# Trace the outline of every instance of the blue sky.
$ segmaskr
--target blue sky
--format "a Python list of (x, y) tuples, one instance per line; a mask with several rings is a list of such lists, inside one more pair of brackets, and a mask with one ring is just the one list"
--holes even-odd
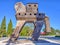
[(44, 12), (50, 19), (50, 26), (56, 29), (60, 29), (60, 0), (0, 0), (0, 24), (1, 24), (3, 17), (6, 16), (6, 26), (8, 24), (10, 19), (11, 19), (13, 23), (13, 27), (17, 26), (16, 25), (16, 24), (15, 11), (14, 6), (16, 2), (21, 2), (25, 4), (25, 5), (30, 2), (34, 2), (38, 3), (39, 7), (38, 5), (39, 11), (40, 12)]

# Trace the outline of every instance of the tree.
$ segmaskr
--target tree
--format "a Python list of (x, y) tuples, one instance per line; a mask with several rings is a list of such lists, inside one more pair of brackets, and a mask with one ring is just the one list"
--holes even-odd
[(3, 21), (2, 19), (1, 30), (6, 30), (6, 18), (5, 15)]
[(0, 38), (1, 36), (1, 26), (0, 28)]
[(1, 24), (0, 26), (0, 31), (1, 29)]
[(6, 36), (6, 17), (4, 15), (4, 17), (1, 24), (2, 36)]
[(27, 26), (24, 26), (20, 34), (20, 36), (30, 36), (32, 33), (33, 32), (31, 28)]
[(10, 22), (8, 24), (7, 33), (9, 37), (12, 33), (13, 29), (13, 27), (12, 22), (10, 18)]
[(58, 29), (56, 29), (56, 36), (60, 36), (60, 30)]

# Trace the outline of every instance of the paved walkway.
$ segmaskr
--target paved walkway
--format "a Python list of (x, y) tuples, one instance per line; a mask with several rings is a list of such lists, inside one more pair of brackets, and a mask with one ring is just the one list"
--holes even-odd
[[(10, 43), (10, 45), (60, 45), (60, 40), (51, 39), (45, 38), (39, 38), (39, 40), (37, 41), (33, 41), (25, 39), (23, 40), (24, 39), (19, 39), (14, 43)], [(6, 45), (8, 43), (6, 41), (10, 38), (5, 38), (7, 39), (0, 40), (0, 45)]]
[[(9, 45), (35, 45), (32, 41), (28, 40), (19, 40), (14, 43), (9, 43)], [(4, 40), (0, 41), (0, 45), (4, 45), (8, 44), (7, 41), (9, 39)]]
[(44, 40), (52, 43), (60, 44), (60, 40), (50, 39), (44, 38), (40, 38), (40, 40)]

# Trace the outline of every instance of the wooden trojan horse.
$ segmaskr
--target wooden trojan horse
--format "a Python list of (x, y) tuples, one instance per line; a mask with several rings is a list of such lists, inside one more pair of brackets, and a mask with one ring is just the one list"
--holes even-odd
[(15, 8), (16, 12), (16, 16), (15, 14), (17, 21), (16, 27), (10, 38), (11, 41), (15, 41), (18, 37), (20, 32), (21, 32), (24, 25), (29, 22), (34, 24), (35, 27), (32, 35), (32, 39), (36, 40), (36, 38), (37, 40), (40, 35), (40, 31), (44, 23), (46, 31), (47, 32), (51, 32), (50, 28), (49, 19), (47, 16), (46, 17), (44, 13), (39, 13), (38, 8), (38, 4), (36, 3), (28, 3), (26, 6), (24, 5), (20, 2), (18, 2), (17, 4), (16, 2)]

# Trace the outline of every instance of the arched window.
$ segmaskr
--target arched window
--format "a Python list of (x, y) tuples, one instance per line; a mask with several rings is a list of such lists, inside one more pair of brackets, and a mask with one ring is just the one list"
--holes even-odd
[(30, 15), (32, 15), (31, 12)]
[(28, 6), (31, 7), (31, 5)]
[(20, 16), (20, 13), (19, 14)]
[(26, 13), (25, 14), (26, 16)]
[(33, 6), (36, 7), (36, 5)]
[(36, 13), (33, 14), (36, 15)]

